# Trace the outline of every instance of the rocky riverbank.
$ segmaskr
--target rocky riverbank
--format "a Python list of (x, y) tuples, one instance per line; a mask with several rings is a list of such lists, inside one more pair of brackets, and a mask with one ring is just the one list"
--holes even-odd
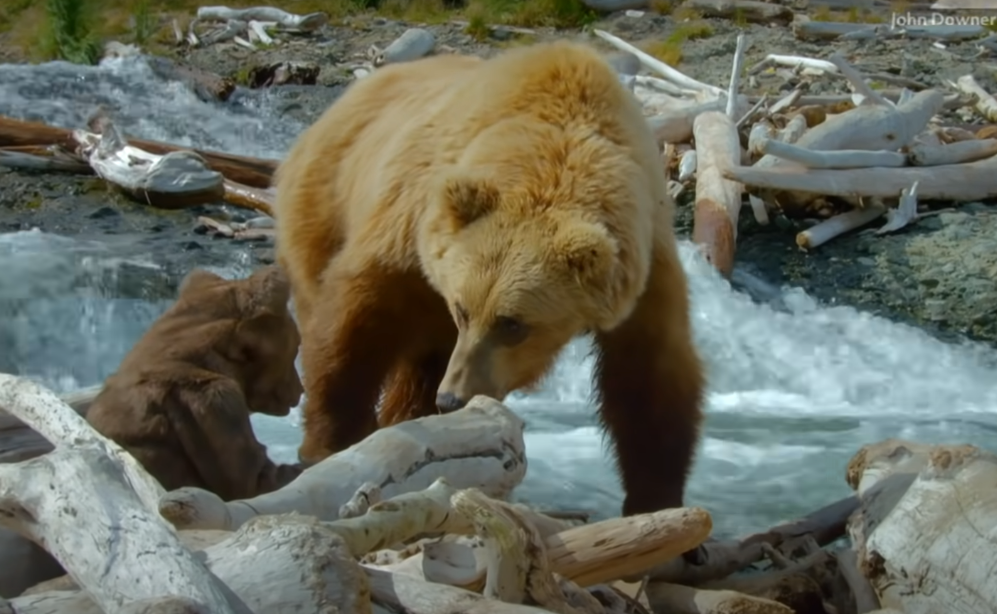
[[(849, 305), (925, 328), (950, 340), (961, 336), (997, 343), (997, 224), (995, 203), (938, 204), (937, 211), (894, 234), (877, 236), (872, 230), (883, 222), (873, 222), (868, 229), (844, 235), (808, 253), (797, 248), (793, 236), (808, 223), (777, 219), (767, 227), (758, 226), (746, 207), (741, 216), (737, 257), (740, 269), (775, 284), (797, 285), (825, 303)], [(272, 261), (273, 252), (270, 240), (244, 241), (213, 237), (197, 227), (198, 215), (243, 220), (253, 213), (224, 205), (166, 212), (129, 201), (92, 177), (0, 170), (0, 232), (38, 228), (51, 232), (110, 241), (126, 253), (142, 254), (162, 268), (146, 270), (117, 288), (128, 296), (168, 297), (177, 279), (190, 267), (240, 262), (250, 265)], [(728, 79), (738, 31), (745, 32), (751, 45), (746, 56), (749, 67), (771, 52), (824, 58), (836, 49), (866, 73), (881, 73), (934, 87), (971, 73), (987, 91), (995, 91), (995, 58), (970, 42), (940, 45), (928, 40), (887, 40), (808, 43), (797, 39), (790, 28), (778, 25), (736, 24), (727, 20), (669, 16), (648, 12), (638, 17), (614, 13), (594, 25), (643, 48), (664, 42), (679, 50), (678, 69), (702, 81), (723, 86)], [(355, 18), (324, 28), (319, 36), (295, 40), (255, 52), (228, 42), (177, 54), (184, 64), (242, 81), (250, 67), (280, 61), (309, 62), (321, 67), (316, 85), (275, 86), (265, 91), (240, 89), (224, 104), (252, 104), (253, 98), (265, 95), (287, 121), (310, 122), (340, 93), (353, 76), (341, 66), (374, 45), (383, 48), (412, 24), (375, 17)], [(436, 37), (438, 50), (489, 55), (504, 47), (560, 36), (586, 36), (583, 32), (536, 29), (527, 35), (499, 28), (483, 41), (468, 34), (463, 24), (446, 23), (426, 26)], [(680, 199), (679, 234), (688, 238), (693, 217), (688, 194)], [(763, 76), (744, 85), (745, 92), (779, 94), (772, 80)], [(816, 78), (809, 93), (843, 92), (840, 83)], [(28, 110), (0, 109), (0, 113), (26, 117)]]

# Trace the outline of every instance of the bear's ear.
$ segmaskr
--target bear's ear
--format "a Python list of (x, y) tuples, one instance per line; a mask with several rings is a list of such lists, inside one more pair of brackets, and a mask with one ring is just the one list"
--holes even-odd
[(496, 185), (486, 178), (463, 176), (458, 175), (445, 178), (443, 185), (443, 203), (454, 220), (456, 228), (462, 228), (494, 211), (498, 207), (501, 195)]
[(178, 296), (181, 296), (189, 292), (213, 286), (226, 280), (220, 276), (207, 270), (198, 268), (190, 271), (183, 279), (178, 289)]
[(559, 229), (554, 247), (557, 256), (579, 282), (584, 284), (607, 280), (614, 266), (619, 248), (617, 242), (604, 225), (590, 222), (576, 222), (565, 224)]
[(285, 309), (290, 297), (290, 285), (285, 273), (278, 265), (269, 265), (256, 270), (250, 277), (250, 288), (245, 303), (245, 307), (249, 313), (257, 313), (261, 311), (268, 311), (280, 314)]

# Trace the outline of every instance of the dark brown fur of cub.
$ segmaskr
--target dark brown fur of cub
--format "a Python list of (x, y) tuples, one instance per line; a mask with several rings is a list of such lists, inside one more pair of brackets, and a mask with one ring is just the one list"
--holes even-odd
[(302, 385), (293, 362), (301, 339), (287, 308), (290, 287), (278, 266), (263, 267), (245, 280), (227, 280), (204, 270), (193, 270), (182, 282), (176, 302), (149, 328), (122, 361), (116, 373), (107, 378), (103, 388), (87, 412), (89, 424), (127, 450), (168, 490), (190, 485), (211, 491), (226, 500), (249, 498), (279, 488), (300, 475), (300, 465), (275, 465), (269, 458), (265, 447), (256, 440), (249, 417), (252, 412), (285, 417), (301, 398)]

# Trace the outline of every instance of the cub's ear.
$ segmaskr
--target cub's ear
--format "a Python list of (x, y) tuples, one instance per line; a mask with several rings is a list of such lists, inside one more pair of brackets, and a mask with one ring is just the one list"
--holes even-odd
[(496, 185), (488, 178), (463, 175), (453, 175), (443, 179), (442, 194), (443, 204), (453, 221), (455, 229), (460, 229), (485, 216), (497, 209), (500, 201), (501, 195)]
[(277, 265), (268, 265), (257, 270), (249, 277), (249, 295), (244, 304), (250, 314), (262, 311), (280, 313), (285, 309), (290, 298), (290, 286), (288, 278), (282, 269)]
[(617, 241), (603, 224), (587, 222), (569, 222), (562, 225), (557, 232), (553, 246), (555, 256), (575, 279), (581, 284), (607, 283), (614, 267), (619, 249)]
[(189, 292), (195, 291), (213, 286), (225, 281), (221, 276), (206, 270), (197, 268), (190, 271), (183, 279), (178, 289), (178, 295), (181, 296)]

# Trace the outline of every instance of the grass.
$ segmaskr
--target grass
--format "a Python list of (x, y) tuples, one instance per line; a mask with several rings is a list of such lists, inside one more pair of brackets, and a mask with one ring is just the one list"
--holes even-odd
[(677, 67), (682, 59), (682, 49), (685, 42), (698, 39), (707, 38), (713, 35), (713, 29), (707, 22), (700, 20), (682, 22), (673, 30), (665, 40), (651, 43), (645, 46), (643, 50), (647, 53), (673, 67)]
[(873, 14), (870, 10), (853, 7), (846, 11), (835, 11), (825, 6), (817, 8), (811, 18), (815, 21), (847, 23), (868, 24), (882, 23), (886, 20), (881, 16)]
[[(0, 0), (0, 34), (6, 33), (7, 42), (23, 50), (30, 60), (39, 61), (62, 59), (80, 63), (92, 63), (99, 57), (101, 45), (109, 39), (138, 44), (151, 53), (165, 53), (173, 46), (171, 20), (176, 18), (183, 29), (192, 18), (204, 0)], [(599, 15), (579, 0), (469, 0), (463, 8), (452, 7), (453, 0), (301, 0), (268, 3), (257, 0), (227, 0), (224, 5), (236, 8), (269, 4), (300, 14), (322, 11), (328, 14), (333, 25), (341, 25), (350, 16), (377, 15), (413, 23), (436, 24), (459, 20), (468, 21), (467, 33), (481, 41), (491, 37), (493, 26), (579, 28), (594, 22)]]

